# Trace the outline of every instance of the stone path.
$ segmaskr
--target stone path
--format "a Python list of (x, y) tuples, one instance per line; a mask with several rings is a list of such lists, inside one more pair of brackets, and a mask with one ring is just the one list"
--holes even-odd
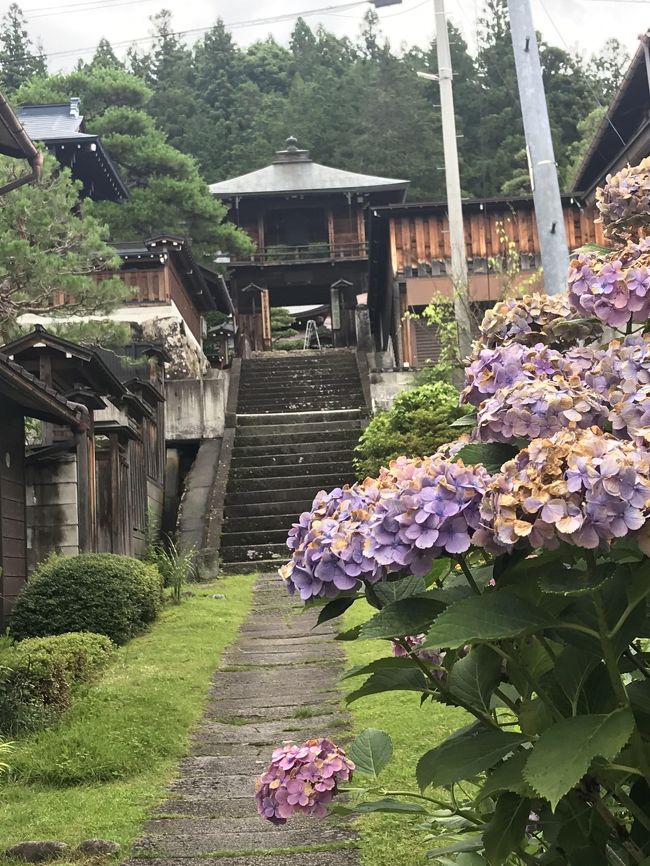
[(170, 786), (168, 799), (160, 805), (145, 826), (145, 835), (136, 841), (126, 866), (357, 866), (356, 834), (343, 820), (332, 817), (325, 819), (295, 818), (281, 827), (258, 818), (253, 797), (255, 779), (261, 772), (275, 746), (285, 740), (301, 741), (311, 736), (329, 736), (337, 742), (345, 741), (347, 719), (341, 708), (336, 683), (342, 667), (343, 653), (332, 637), (336, 629), (329, 623), (313, 629), (317, 614), (289, 601), (278, 576), (263, 576), (255, 584), (253, 607), (235, 643), (227, 649), (212, 684), (206, 713), (192, 739), (189, 757), (181, 762), (177, 779)]

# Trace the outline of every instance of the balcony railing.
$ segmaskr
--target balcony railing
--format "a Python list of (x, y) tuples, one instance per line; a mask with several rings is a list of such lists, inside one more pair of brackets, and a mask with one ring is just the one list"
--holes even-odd
[(354, 242), (350, 243), (314, 243), (296, 246), (284, 245), (272, 245), (256, 251), (248, 258), (237, 262), (252, 262), (256, 264), (290, 264), (298, 262), (311, 262), (366, 258), (368, 254), (368, 245), (364, 242)]

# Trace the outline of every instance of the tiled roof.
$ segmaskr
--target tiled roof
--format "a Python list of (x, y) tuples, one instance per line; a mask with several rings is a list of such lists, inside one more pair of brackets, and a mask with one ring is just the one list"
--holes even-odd
[(17, 111), (17, 115), (32, 140), (41, 141), (68, 139), (77, 139), (81, 140), (95, 137), (83, 132), (83, 116), (73, 110), (70, 103), (63, 104), (23, 105)]
[(67, 421), (76, 420), (77, 422), (81, 420), (81, 416), (77, 408), (68, 401), (56, 390), (30, 373), (3, 353), (0, 353), (0, 381), (9, 384), (24, 396), (29, 406), (33, 408), (34, 404), (40, 404), (40, 409), (45, 412), (59, 414), (60, 420)]
[(210, 185), (210, 191), (215, 195), (224, 198), (247, 195), (262, 195), (314, 192), (363, 192), (400, 191), (405, 195), (409, 180), (372, 176), (338, 169), (315, 163), (309, 156), (309, 151), (298, 148), (295, 139), (289, 138), (286, 149), (277, 152), (277, 159), (268, 166), (241, 176)]

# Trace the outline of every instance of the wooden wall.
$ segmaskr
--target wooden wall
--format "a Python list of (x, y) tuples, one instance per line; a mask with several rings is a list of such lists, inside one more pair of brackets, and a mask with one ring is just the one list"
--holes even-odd
[(76, 451), (68, 452), (46, 461), (28, 458), (26, 472), (27, 506), (27, 569), (30, 574), (42, 560), (54, 552), (64, 555), (76, 555), (79, 551), (79, 526)]
[(9, 401), (4, 401), (2, 425), (0, 429), (0, 566), (2, 570), (0, 576), (0, 620), (4, 620), (9, 613), (26, 577), (26, 536), (24, 442), (24, 417), (20, 408)]
[[(390, 247), (394, 273), (403, 274), (406, 269), (416, 269), (422, 265), (449, 260), (451, 256), (448, 221), (444, 213), (414, 211), (406, 215), (390, 216)], [(502, 233), (515, 243), (519, 254), (535, 256), (540, 252), (539, 242), (533, 209), (521, 209), (517, 211), (503, 209), (465, 213), (465, 235), (467, 260), (485, 260), (503, 255), (504, 247), (500, 239)], [(565, 224), (569, 248), (574, 249), (586, 243), (603, 243), (602, 227), (594, 222), (593, 211), (567, 205), (564, 210)]]

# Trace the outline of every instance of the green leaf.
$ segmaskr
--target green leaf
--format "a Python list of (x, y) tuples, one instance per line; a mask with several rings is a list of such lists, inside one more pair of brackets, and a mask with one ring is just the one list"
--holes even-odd
[(427, 685), (423, 672), (411, 663), (409, 669), (391, 669), (378, 671), (370, 676), (362, 686), (347, 695), (345, 703), (349, 704), (363, 697), (389, 691), (408, 691), (425, 692)]
[(539, 586), (544, 593), (565, 596), (577, 596), (592, 593), (599, 589), (604, 583), (612, 577), (615, 569), (615, 564), (609, 562), (599, 565), (590, 573), (576, 569), (566, 569), (560, 566), (543, 574), (539, 581)]
[(479, 851), (483, 849), (483, 842), (481, 836), (469, 836), (464, 839), (450, 845), (434, 849), (427, 851), (427, 856), (436, 859), (447, 854), (471, 852)]
[(483, 835), (483, 839), (486, 857), (491, 866), (503, 866), (510, 854), (520, 846), (524, 838), (530, 812), (531, 803), (529, 799), (520, 797), (512, 792), (505, 792), (499, 798), (492, 818)]
[(590, 674), (599, 663), (599, 659), (590, 652), (568, 645), (559, 656), (554, 673), (554, 678), (563, 694), (567, 699), (571, 708), (571, 714), (576, 715), (580, 695)]
[(353, 641), (359, 639), (362, 626), (362, 623), (350, 629), (340, 632), (336, 635), (334, 639), (340, 641)]
[(324, 605), (319, 614), (315, 627), (340, 616), (348, 610), (357, 599), (354, 597), (340, 597), (331, 601)]
[(504, 463), (512, 459), (519, 451), (518, 447), (504, 443), (477, 443), (464, 446), (457, 454), (455, 460), (461, 460), (467, 465), (471, 465), (482, 464), (488, 472), (493, 473), (498, 472)]
[(534, 791), (523, 777), (522, 773), (530, 753), (528, 750), (519, 750), (510, 758), (497, 766), (488, 776), (477, 797), (478, 802), (498, 792), (509, 791), (524, 797), (534, 797)]
[(477, 417), (475, 413), (463, 416), (451, 422), (448, 426), (453, 427), (472, 428), (476, 425), (477, 421)]
[(426, 586), (430, 586), (443, 579), (448, 575), (451, 569), (451, 560), (447, 557), (441, 557), (434, 560), (430, 570), (424, 579)]
[[(353, 805), (336, 806), (336, 813), (345, 815), (358, 814), (380, 813), (395, 814), (426, 814), (426, 809), (421, 804), (398, 800), (393, 798), (388, 797), (375, 801), (363, 802)], [(335, 810), (331, 807), (327, 808), (331, 811)]]
[(472, 778), (482, 771), (489, 769), (511, 752), (520, 744), (527, 741), (527, 737), (515, 733), (489, 729), (473, 725), (469, 728), (461, 729), (438, 746), (423, 755), (418, 762), (416, 770), (417, 783), (422, 791), (430, 785), (437, 786), (449, 785), (465, 779)]
[(588, 770), (593, 759), (598, 756), (610, 761), (620, 752), (631, 736), (634, 726), (634, 718), (630, 709), (622, 708), (608, 714), (583, 715), (562, 720), (544, 731), (534, 747), (524, 770), (524, 776), (540, 796), (548, 800), (554, 810), (562, 797), (578, 783)]
[(454, 649), (472, 642), (498, 640), (540, 630), (553, 625), (554, 621), (550, 614), (537, 608), (518, 598), (509, 588), (498, 591), (489, 591), (482, 595), (460, 600), (445, 610), (438, 616), (430, 630), (424, 645), (449, 648)]
[(462, 705), (471, 707), (485, 713), (489, 713), (491, 696), (501, 679), (501, 659), (499, 655), (487, 647), (480, 646), (475, 648), (464, 658), (456, 662), (451, 671), (448, 678), (448, 690)]
[(426, 590), (424, 578), (412, 575), (400, 580), (380, 582), (373, 587), (376, 595), (384, 606), (394, 602), (411, 597)]
[(348, 757), (354, 762), (357, 772), (375, 779), (391, 759), (393, 750), (391, 738), (386, 732), (368, 727), (357, 736), (348, 749)]
[(429, 627), (433, 619), (444, 609), (444, 605), (439, 601), (428, 598), (407, 598), (392, 603), (380, 611), (362, 626), (360, 634), (361, 639), (387, 639), (425, 632)]
[(373, 661), (367, 664), (353, 667), (344, 673), (341, 678), (342, 680), (362, 675), (367, 675), (386, 670), (412, 670), (415, 665), (414, 661), (408, 657), (395, 657), (391, 656), (373, 660)]
[(545, 730), (553, 724), (554, 718), (548, 706), (539, 698), (522, 700), (518, 707), (518, 717), (521, 730), (530, 737), (538, 736)]

